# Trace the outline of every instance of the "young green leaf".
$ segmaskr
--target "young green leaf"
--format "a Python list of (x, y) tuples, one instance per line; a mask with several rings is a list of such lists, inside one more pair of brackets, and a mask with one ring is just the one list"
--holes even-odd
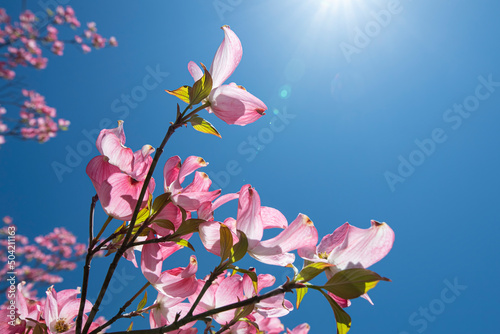
[(168, 90), (164, 90), (168, 93), (172, 95), (177, 97), (188, 104), (190, 103), (189, 92), (191, 88), (191, 87), (186, 85), (172, 91)]
[(195, 130), (200, 132), (214, 135), (220, 138), (222, 138), (220, 134), (217, 130), (211, 123), (204, 119), (198, 116), (194, 116), (189, 119), (189, 120), (191, 124)]
[(194, 219), (189, 219), (184, 221), (175, 232), (175, 236), (181, 236), (196, 232), (198, 232), (199, 225), (204, 222), (206, 221), (201, 219), (196, 219), (192, 218)]
[(244, 232), (238, 230), (239, 237), (239, 241), (231, 248), (231, 263), (234, 263), (240, 260), (244, 257), (247, 252), (248, 248), (248, 240)]
[(136, 226), (141, 223), (145, 221), (150, 215), (150, 211), (149, 207), (146, 207), (140, 211), (139, 212), (134, 226)]
[(212, 80), (211, 76), (209, 72), (203, 64), (201, 64), (204, 70), (204, 74), (199, 80), (194, 83), (192, 88), (189, 91), (189, 99), (192, 105), (195, 105), (199, 103), (204, 99), (208, 97), (212, 89)]
[(371, 289), (375, 287), (379, 281), (391, 281), (387, 278), (383, 277), (372, 271), (361, 268), (356, 268), (352, 269), (347, 269), (337, 273), (322, 287), (335, 295), (345, 299), (354, 299), (366, 293)]
[(351, 319), (349, 315), (337, 304), (333, 298), (323, 291), (319, 289), (318, 291), (322, 293), (329, 303), (334, 313), (335, 318), (336, 320), (337, 330), (337, 334), (346, 334), (349, 330), (351, 326)]
[(155, 224), (160, 227), (174, 231), (175, 231), (175, 226), (170, 220), (162, 219), (157, 219), (152, 222), (154, 224)]
[(167, 205), (170, 200), (170, 193), (164, 193), (156, 198), (153, 203), (151, 215), (153, 215), (159, 212)]
[(300, 304), (303, 299), (305, 295), (308, 291), (308, 288), (306, 287), (302, 287), (304, 288), (297, 288), (296, 291), (296, 308), (298, 309), (300, 305)]
[(321, 262), (316, 262), (308, 265), (303, 268), (299, 273), (294, 280), (294, 281), (299, 282), (305, 282), (309, 281), (326, 270), (328, 268), (333, 266), (332, 264)]
[(126, 331), (129, 332), (132, 330), (133, 326), (133, 322), (132, 321)]
[(231, 255), (231, 251), (233, 244), (233, 239), (232, 234), (230, 230), (226, 225), (222, 224), (220, 224), (220, 247), (221, 259), (221, 263), (225, 260)]
[(194, 251), (196, 250), (194, 248), (187, 240), (179, 238), (175, 238), (177, 239), (172, 239), (171, 241), (175, 242), (179, 245), (183, 247), (187, 247)]
[(143, 298), (142, 299), (139, 303), (136, 310), (138, 311), (142, 310), (145, 306), (147, 302), (147, 291), (146, 291)]

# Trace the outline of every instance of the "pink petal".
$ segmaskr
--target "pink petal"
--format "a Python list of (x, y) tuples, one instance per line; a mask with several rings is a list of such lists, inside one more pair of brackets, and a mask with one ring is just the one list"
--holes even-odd
[(220, 223), (213, 221), (209, 221), (202, 223), (199, 227), (199, 236), (205, 248), (210, 252), (220, 257)]
[(196, 171), (195, 174), (193, 181), (188, 186), (184, 188), (183, 192), (205, 192), (209, 189), (212, 182), (206, 173)]
[(287, 253), (293, 250), (305, 247), (311, 247), (312, 245), (316, 245), (318, 237), (316, 228), (310, 219), (306, 215), (300, 214), (283, 232), (271, 239), (263, 241), (258, 244), (254, 247), (250, 249), (249, 254), (258, 260), (265, 263), (283, 266), (292, 263), (295, 258), (293, 254)]
[(45, 303), (44, 317), (46, 322), (49, 326), (60, 317), (59, 316), (57, 301), (55, 295), (55, 289), (54, 291), (52, 287), (48, 287), (50, 288), (46, 291), (47, 297)]
[(227, 80), (237, 67), (242, 57), (242, 47), (239, 39), (229, 26), (226, 25), (222, 27), (225, 34), (224, 39), (217, 51), (212, 63), (210, 70), (213, 82), (213, 88), (218, 87)]
[(122, 126), (123, 122), (119, 123), (118, 128), (109, 130), (107, 129), (102, 130), (97, 140), (96, 145), (100, 153), (109, 159), (109, 163), (118, 167), (123, 171), (128, 173), (132, 171), (132, 165), (134, 158), (133, 150), (124, 146), (124, 134)]
[(237, 193), (229, 193), (231, 194), (226, 194), (220, 197), (216, 200), (213, 203), (212, 209), (215, 211), (217, 208), (226, 203), (239, 197), (239, 194)]
[[(380, 260), (387, 255), (392, 247), (394, 240), (394, 231), (385, 223), (380, 223), (372, 220), (370, 229), (360, 229), (346, 223), (340, 228), (333, 232), (334, 236), (338, 230), (344, 239), (342, 244), (338, 245), (333, 249), (328, 258), (328, 262), (336, 265), (339, 270), (358, 267), (367, 268)], [(349, 228), (345, 234), (345, 224)]]
[(183, 269), (179, 268), (164, 271), (154, 285), (157, 290), (173, 297), (188, 297), (195, 293), (198, 287), (198, 283), (195, 276), (198, 266), (195, 256), (191, 256), (189, 266)]
[(224, 85), (214, 89), (209, 96), (209, 100), (211, 104), (210, 109), (214, 114), (228, 124), (246, 125), (255, 121), (265, 114), (267, 107), (261, 100), (254, 96), (244, 89), (232, 84), (233, 85)]
[(86, 173), (90, 178), (96, 190), (100, 189), (103, 182), (111, 175), (115, 173), (121, 173), (120, 169), (116, 166), (113, 165), (108, 162), (106, 156), (100, 155), (93, 158), (88, 164), (86, 168)]
[(306, 323), (299, 325), (292, 330), (287, 330), (287, 334), (308, 334), (310, 329), (310, 326)]
[(207, 166), (208, 164), (203, 158), (195, 156), (189, 156), (189, 157), (185, 159), (181, 166), (179, 173), (178, 179), (180, 184), (184, 181), (185, 177), (193, 172), (198, 168)]
[(183, 208), (188, 211), (196, 211), (203, 203), (212, 201), (221, 194), (221, 190), (216, 190), (211, 192), (187, 192), (172, 196), (172, 200), (176, 203), (175, 204)]
[(192, 61), (191, 60), (188, 64), (188, 69), (193, 78), (195, 82), (199, 80), (204, 74), (203, 70), (194, 62)]
[[(73, 320), (77, 315), (79, 311), (80, 301), (79, 297), (78, 299), (74, 299), (67, 302), (61, 309), (59, 313), (59, 318), (64, 318), (69, 322)], [(84, 309), (84, 313), (89, 313), (92, 308), (92, 304), (88, 301), (86, 301), (85, 304)]]
[[(119, 220), (129, 220), (131, 219), (143, 185), (143, 182), (136, 181), (126, 174), (120, 173), (113, 174), (105, 181), (97, 192), (102, 206), (107, 214)], [(142, 203), (141, 208), (146, 206), (149, 194), (153, 192), (155, 185), (153, 177), (150, 182)]]
[(263, 300), (256, 304), (256, 312), (263, 316), (268, 317), (280, 317), (288, 314), (292, 309), (293, 311), (293, 306), (288, 300), (284, 299), (284, 294), (280, 294), (282, 295), (277, 295)]
[[(244, 298), (243, 294), (242, 285), (242, 277), (237, 275), (233, 276), (227, 277), (220, 283), (215, 296), (215, 306), (216, 308), (234, 303)], [(233, 319), (235, 310), (231, 310), (214, 315), (214, 320), (221, 324), (225, 324)]]
[[(156, 283), (161, 273), (163, 260), (159, 245), (156, 243), (144, 244), (141, 254), (141, 270), (146, 279), (152, 284)], [(148, 236), (147, 240), (154, 240), (155, 238), (151, 231)]]
[(279, 228), (283, 229), (287, 227), (288, 223), (286, 219), (282, 213), (278, 210), (270, 207), (261, 206), (261, 216), (263, 224), (263, 228), (265, 229), (274, 228)]
[(328, 295), (334, 299), (340, 307), (345, 308), (350, 306), (352, 301), (344, 299), (333, 294), (329, 292), (328, 291)]
[(170, 158), (169, 158), (165, 164), (163, 172), (164, 176), (164, 188), (165, 192), (169, 191), (169, 188), (172, 183), (177, 180), (179, 173), (181, 165), (181, 160), (179, 156), (174, 156)]
[(245, 233), (248, 239), (250, 249), (254, 248), (261, 239), (263, 235), (263, 225), (260, 213), (260, 198), (256, 190), (249, 185), (244, 185), (239, 192), (240, 196), (239, 195), (237, 218), (237, 229)]
[(153, 160), (150, 155), (156, 150), (150, 145), (144, 145), (142, 149), (137, 151), (134, 153), (133, 170), (128, 174), (133, 178), (138, 181), (143, 181), (146, 177)]

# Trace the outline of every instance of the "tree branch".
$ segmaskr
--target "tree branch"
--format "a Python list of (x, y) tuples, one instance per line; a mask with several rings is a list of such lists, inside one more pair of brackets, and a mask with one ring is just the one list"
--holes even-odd
[(191, 322), (200, 320), (207, 317), (230, 310), (257, 303), (265, 299), (278, 295), (293, 291), (295, 289), (303, 287), (303, 284), (289, 282), (280, 287), (265, 294), (258, 296), (258, 295), (248, 299), (238, 302), (204, 312), (197, 315), (187, 316), (167, 326), (152, 329), (127, 331), (113, 332), (108, 334), (161, 334), (178, 329), (183, 326)]

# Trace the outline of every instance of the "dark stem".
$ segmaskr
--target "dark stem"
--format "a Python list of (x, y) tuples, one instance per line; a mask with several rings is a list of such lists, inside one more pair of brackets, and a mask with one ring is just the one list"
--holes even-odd
[(88, 333), (89, 328), (97, 313), (100, 305), (105, 294), (118, 263), (122, 256), (129, 247), (128, 243), (132, 236), (132, 232), (146, 192), (156, 166), (166, 144), (176, 129), (182, 126), (184, 120), (177, 118), (176, 122), (169, 126), (168, 130), (160, 146), (156, 151), (152, 162), (142, 188), (130, 223), (129, 228), (121, 246), (117, 251), (109, 268), (96, 301), (93, 306), (89, 315), (83, 331), (84, 333)]
[(90, 266), (93, 255), (92, 250), (94, 243), (93, 244), (94, 214), (95, 208), (98, 198), (97, 193), (92, 199), (90, 208), (89, 227), (89, 242), (87, 254), (85, 262), (84, 269), (82, 288), (81, 297), (78, 315), (76, 323), (76, 333), (81, 334), (82, 321), (84, 308), (87, 294), (89, 276), (90, 274)]
[(192, 316), (193, 313), (195, 309), (208, 289), (212, 284), (217, 277), (222, 274), (223, 270), (224, 269), (219, 266), (210, 275), (199, 294), (198, 294), (197, 298), (193, 304), (189, 311), (186, 315), (186, 317)]
[(248, 299), (238, 302), (204, 312), (197, 315), (187, 316), (175, 322), (170, 325), (152, 329), (127, 331), (113, 332), (108, 334), (161, 334), (178, 329), (183, 326), (191, 322), (200, 320), (207, 317), (230, 310), (257, 303), (265, 299), (289, 292), (295, 289), (303, 287), (305, 285), (298, 283), (287, 283), (282, 286), (265, 294), (258, 296), (258, 295)]
[(141, 241), (132, 243), (128, 246), (131, 248), (136, 246), (154, 243), (166, 242), (171, 240), (173, 236), (172, 234), (159, 238), (150, 240)]
[(122, 306), (115, 316), (108, 321), (104, 324), (98, 327), (98, 328), (91, 332), (91, 334), (100, 332), (100, 331), (109, 326), (119, 319), (123, 317), (122, 315), (125, 311), (138, 296), (151, 284), (148, 281), (135, 295)]

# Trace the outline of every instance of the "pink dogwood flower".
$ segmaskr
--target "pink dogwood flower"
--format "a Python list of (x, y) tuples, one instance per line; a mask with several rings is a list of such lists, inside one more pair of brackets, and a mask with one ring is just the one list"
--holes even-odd
[[(130, 220), (136, 205), (148, 171), (152, 161), (150, 154), (154, 152), (154, 148), (149, 145), (145, 145), (142, 149), (134, 153), (131, 149), (124, 146), (125, 142), (125, 135), (123, 129), (123, 122), (120, 121), (118, 127), (114, 129), (108, 129), (102, 130), (96, 142), (96, 146), (102, 155), (96, 157), (91, 160), (87, 166), (86, 171), (92, 182), (99, 197), (102, 207), (107, 214), (121, 220)], [(141, 207), (146, 207), (149, 196), (153, 193), (155, 187), (155, 183), (152, 177)]]
[[(367, 268), (379, 261), (387, 255), (392, 248), (395, 236), (393, 231), (386, 223), (382, 223), (372, 220), (370, 229), (361, 229), (346, 223), (339, 227), (331, 234), (325, 236), (321, 241), (317, 247), (307, 247), (302, 249), (298, 252), (301, 257), (308, 261), (329, 263), (334, 265), (326, 270), (326, 274), (328, 279), (338, 272), (342, 270), (354, 268)], [(342, 307), (346, 307), (350, 305), (350, 301), (343, 299), (331, 294), (331, 295)], [(364, 298), (371, 302), (367, 295), (363, 295)]]
[[(47, 291), (47, 297), (45, 303), (44, 318), (50, 333), (74, 333), (75, 320), (79, 310), (80, 302), (80, 298), (76, 298), (76, 295), (80, 293), (80, 289), (70, 290), (64, 290), (57, 293), (53, 287), (50, 287)], [(84, 313), (90, 312), (92, 305), (89, 301), (85, 301)]]
[(211, 181), (207, 174), (200, 172), (196, 172), (193, 181), (187, 186), (183, 187), (182, 184), (186, 177), (201, 167), (205, 167), (208, 163), (200, 157), (190, 156), (182, 163), (179, 156), (175, 156), (168, 159), (164, 167), (164, 190), (171, 193), (171, 199), (174, 204), (188, 211), (196, 211), (203, 203), (212, 201), (220, 195), (222, 190), (208, 191), (211, 184)]
[[(253, 122), (265, 114), (267, 107), (262, 101), (248, 92), (242, 87), (232, 83), (228, 85), (222, 85), (235, 70), (241, 60), (242, 54), (242, 46), (240, 41), (236, 34), (227, 25), (222, 27), (225, 36), (214, 57), (210, 70), (213, 84), (211, 93), (208, 98), (210, 105), (207, 110), (214, 113), (218, 117), (228, 124), (245, 125)], [(203, 72), (197, 64), (191, 61), (188, 65), (188, 69), (195, 81), (199, 80), (203, 76)]]
[[(144, 276), (155, 288), (159, 292), (171, 297), (178, 297), (185, 298), (192, 295), (196, 290), (198, 286), (198, 282), (195, 277), (198, 267), (197, 261), (195, 256), (191, 256), (190, 261), (188, 266), (184, 268), (175, 268), (162, 272), (163, 255), (160, 244), (155, 243), (152, 243), (143, 245), (141, 257), (141, 269)], [(148, 240), (155, 239), (153, 233), (149, 233)]]
[[(244, 185), (237, 195), (239, 199), (238, 204), (237, 219), (229, 218), (223, 222), (231, 231), (233, 235), (233, 244), (238, 241), (238, 230), (244, 232), (248, 240), (248, 254), (261, 262), (274, 265), (285, 266), (294, 262), (295, 256), (291, 251), (305, 247), (315, 246), (318, 239), (317, 231), (312, 222), (306, 215), (301, 214), (289, 225), (282, 213), (273, 208), (261, 206), (259, 196), (256, 190), (249, 185)], [(212, 219), (200, 225), (199, 232), (200, 238), (208, 251), (219, 256), (220, 250), (219, 236), (220, 224)], [(264, 229), (281, 228), (282, 232), (274, 238), (262, 241)], [(214, 202), (213, 209), (217, 208), (221, 204), (236, 197), (234, 193), (220, 197)]]
[[(236, 229), (245, 233), (248, 239), (248, 253), (257, 260), (264, 263), (283, 266), (293, 263), (295, 259), (295, 255), (289, 252), (316, 244), (318, 239), (317, 231), (312, 221), (305, 215), (301, 214), (288, 226), (284, 217), (278, 210), (270, 208), (263, 208), (260, 204), (260, 198), (256, 190), (248, 185), (244, 185), (240, 191), (236, 224)], [(263, 234), (263, 230), (272, 227), (280, 227), (285, 229), (275, 237), (267, 240), (261, 241)]]

